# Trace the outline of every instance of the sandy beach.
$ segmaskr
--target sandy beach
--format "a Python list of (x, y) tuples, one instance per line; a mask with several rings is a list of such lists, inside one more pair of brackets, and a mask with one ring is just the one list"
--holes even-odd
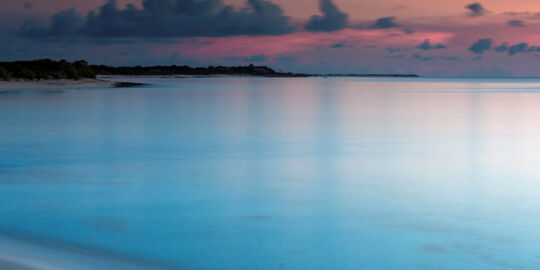
[(132, 83), (127, 83), (115, 81), (110, 81), (99, 78), (97, 79), (92, 79), (70, 80), (65, 79), (57, 80), (38, 80), (34, 81), (26, 80), (20, 80), (0, 81), (0, 93), (4, 92), (21, 91), (48, 90), (72, 90), (85, 89), (104, 88), (127, 87), (139, 85)]
[(218, 75), (132, 75), (128, 76), (124, 75), (105, 75), (99, 76), (95, 79), (67, 80), (69, 79), (51, 80), (33, 80), (35, 81), (18, 79), (6, 81), (0, 80), (0, 93), (5, 92), (23, 91), (56, 90), (75, 90), (84, 89), (107, 88), (113, 88), (130, 87), (144, 85), (140, 83), (124, 82), (118, 80), (122, 78), (132, 79), (147, 78), (212, 78), (235, 77), (252, 77), (249, 75), (231, 75), (225, 74), (221, 75), (217, 74)]
[(174, 74), (176, 75), (100, 75), (99, 74), (98, 79), (103, 79), (105, 80), (109, 79), (130, 78), (165, 78), (163, 79), (172, 78), (178, 78), (182, 79), (195, 78), (225, 78), (232, 77), (230, 78), (241, 77), (258, 77), (258, 76), (246, 74), (247, 75), (240, 75), (222, 74), (200, 75), (178, 74)]

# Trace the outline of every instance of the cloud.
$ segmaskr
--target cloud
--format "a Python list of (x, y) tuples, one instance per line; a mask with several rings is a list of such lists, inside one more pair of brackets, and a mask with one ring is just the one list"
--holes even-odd
[(145, 50), (140, 48), (135, 47), (128, 50), (124, 50), (122, 53), (124, 57), (128, 59), (124, 65), (132, 66), (139, 65), (151, 66), (156, 65), (198, 65), (194, 60), (182, 57), (182, 55), (178, 52), (174, 52), (170, 54), (163, 54), (163, 55), (151, 53)]
[(471, 70), (460, 75), (462, 77), (512, 77), (512, 73), (508, 70), (505, 69), (501, 67), (481, 67), (477, 68), (474, 68)]
[(477, 54), (482, 54), (486, 51), (487, 51), (491, 50), (492, 44), (492, 39), (490, 38), (482, 38), (484, 39), (480, 39), (473, 44), (469, 49), (469, 51), (470, 51)]
[(380, 29), (397, 28), (401, 26), (399, 24), (395, 22), (395, 17), (384, 17), (376, 20), (370, 27), (372, 29)]
[(417, 46), (416, 48), (424, 50), (439, 49), (443, 49), (447, 47), (443, 44), (439, 43), (435, 44), (431, 44), (429, 40), (430, 39), (426, 39), (423, 43)]
[(412, 57), (413, 58), (420, 61), (429, 61), (434, 59), (434, 57), (432, 56), (423, 56), (420, 54), (413, 54)]
[(33, 8), (33, 7), (32, 3), (28, 2), (24, 2), (26, 3), (23, 3), (23, 8), (29, 10)]
[(79, 35), (89, 37), (123, 38), (130, 37), (197, 37), (201, 36), (212, 37), (239, 35), (279, 35), (291, 33), (294, 29), (280, 7), (266, 0), (248, 0), (245, 7), (237, 9), (225, 4), (220, 0), (143, 0), (142, 9), (137, 8), (132, 4), (128, 4), (125, 9), (117, 9), (116, 0), (109, 0), (96, 11), (90, 11), (85, 18), (72, 9), (60, 12), (53, 16), (52, 23), (47, 27), (43, 27), (29, 21), (18, 30), (18, 34), (26, 37), (41, 36), (58, 36)]
[(507, 25), (515, 27), (524, 27), (525, 25), (523, 21), (521, 20), (509, 20), (508, 22), (507, 20)]
[(385, 58), (390, 59), (400, 59), (406, 57), (406, 55), (404, 54), (398, 54), (400, 55), (395, 55), (385, 56)]
[(288, 55), (280, 54), (274, 59), (277, 67), (280, 69), (283, 69), (289, 72), (305, 72), (305, 65), (303, 65), (299, 64), (299, 60), (296, 56), (292, 55)]
[(451, 61), (457, 61), (461, 60), (461, 58), (456, 56), (440, 56), (439, 58), (444, 60)]
[(469, 16), (473, 17), (477, 17), (485, 15), (486, 11), (487, 12), (481, 3), (476, 2), (468, 5), (464, 7), (469, 10)]
[(476, 56), (473, 58), (471, 59), (474, 61), (479, 61), (483, 60), (483, 56), (479, 55), (477, 56)]
[(508, 49), (508, 44), (506, 43), (505, 43), (501, 44), (501, 45), (494, 48), (496, 52), (506, 52)]
[(268, 60), (268, 59), (264, 54), (260, 54), (258, 55), (254, 55), (249, 57), (243, 58), (243, 61), (250, 62), (264, 62)]
[(540, 47), (538, 46), (532, 46), (528, 48), (527, 52), (540, 52)]
[(509, 55), (515, 55), (519, 53), (523, 53), (540, 52), (540, 46), (529, 46), (528, 43), (524, 42), (519, 43), (509, 46), (506, 42), (497, 47), (495, 47), (495, 51), (498, 52), (508, 52)]
[(502, 15), (511, 16), (528, 16), (532, 14), (529, 12), (519, 12), (509, 11), (507, 12), (503, 12)]
[(408, 27), (404, 27), (403, 29), (402, 27), (403, 32), (407, 34), (412, 34), (416, 32), (414, 29)]
[(339, 10), (337, 6), (330, 0), (319, 0), (319, 8), (323, 15), (321, 16), (317, 15), (313, 15), (308, 22), (305, 27), (307, 30), (317, 32), (328, 32), (340, 30), (348, 26), (348, 15)]
[(23, 24), (17, 31), (19, 35), (27, 37), (33, 37), (37, 38), (44, 37), (59, 37), (74, 36), (78, 34), (80, 30), (84, 25), (84, 20), (82, 16), (73, 8), (67, 10), (58, 12), (52, 17), (50, 26), (45, 28), (37, 26), (34, 21), (28, 21)]
[(406, 49), (398, 47), (394, 48), (392, 47), (388, 47), (384, 49), (387, 49), (385, 50), (392, 54), (394, 53), (398, 53), (402, 51), (406, 51)]
[(283, 64), (289, 64), (298, 62), (298, 60), (296, 56), (290, 55), (286, 55), (280, 54), (276, 59), (277, 62)]
[(516, 44), (509, 47), (508, 52), (509, 55), (514, 55), (518, 53), (522, 53), (527, 51), (528, 45), (527, 43), (523, 42), (522, 43)]
[(345, 47), (346, 44), (343, 42), (340, 42), (333, 44), (329, 47), (332, 48), (340, 48)]

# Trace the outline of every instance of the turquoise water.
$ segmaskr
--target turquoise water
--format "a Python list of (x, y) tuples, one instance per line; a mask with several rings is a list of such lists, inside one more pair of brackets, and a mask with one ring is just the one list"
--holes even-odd
[(0, 95), (0, 231), (195, 269), (540, 269), (540, 80), (530, 79), (495, 80), (481, 79), (251, 78), (215, 78), (211, 79), (137, 79), (152, 84), (141, 88), (8, 93)]

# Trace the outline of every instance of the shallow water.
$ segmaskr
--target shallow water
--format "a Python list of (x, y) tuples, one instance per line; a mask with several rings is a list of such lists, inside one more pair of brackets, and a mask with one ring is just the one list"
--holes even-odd
[(540, 80), (332, 78), (216, 78), (212, 79), (138, 79), (153, 84), (142, 88), (9, 93), (0, 95), (0, 231), (195, 269), (540, 269)]

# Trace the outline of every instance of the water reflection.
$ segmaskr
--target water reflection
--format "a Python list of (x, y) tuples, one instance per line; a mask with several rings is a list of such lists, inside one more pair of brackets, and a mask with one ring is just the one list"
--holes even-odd
[(536, 240), (540, 233), (531, 228), (540, 222), (538, 200), (540, 168), (535, 164), (540, 160), (539, 96), (534, 92), (540, 82), (535, 80), (367, 79), (350, 78), (328, 79), (317, 78), (303, 79), (220, 78), (216, 79), (147, 79), (152, 86), (128, 90), (70, 91), (52, 95), (0, 95), (0, 227), (31, 235), (198, 269), (460, 269), (533, 269), (538, 265)]

